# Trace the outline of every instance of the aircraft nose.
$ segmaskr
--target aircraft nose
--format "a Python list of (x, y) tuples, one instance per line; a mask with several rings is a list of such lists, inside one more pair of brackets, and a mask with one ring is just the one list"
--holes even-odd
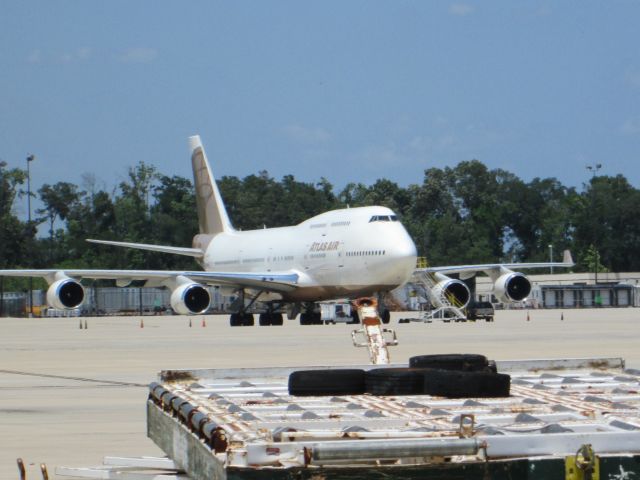
[(417, 250), (414, 242), (406, 230), (403, 227), (394, 233), (396, 234), (389, 237), (389, 246), (394, 258), (399, 259), (410, 259), (415, 263), (417, 256)]
[(403, 282), (409, 279), (416, 267), (417, 251), (415, 244), (404, 228), (396, 235), (390, 236), (388, 244), (388, 251), (390, 252), (391, 268), (399, 281)]
[(415, 244), (411, 238), (407, 233), (405, 238), (399, 240), (395, 248), (398, 256), (409, 259), (411, 259), (414, 264), (417, 257), (417, 250)]

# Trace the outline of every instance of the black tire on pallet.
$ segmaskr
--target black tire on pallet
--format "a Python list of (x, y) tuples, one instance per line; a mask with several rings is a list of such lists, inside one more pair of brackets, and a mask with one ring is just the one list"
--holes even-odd
[(497, 368), (496, 362), (494, 360), (490, 360), (489, 359), (487, 368), (484, 370), (491, 373), (498, 373)]
[(488, 372), (457, 371), (433, 369), (424, 369), (422, 374), (424, 382), (423, 389), (424, 394), (436, 396), (441, 396), (449, 398), (508, 397), (510, 393), (510, 376), (505, 374), (500, 374)]
[(365, 373), (365, 379), (366, 393), (374, 395), (416, 395), (422, 393), (424, 382), (422, 371), (424, 369), (408, 368), (379, 368), (370, 370)]
[(288, 382), (288, 390), (290, 395), (301, 396), (322, 396), (345, 395), (357, 395), (365, 393), (365, 372), (360, 369), (338, 369), (334, 370), (305, 370), (295, 371), (290, 374)]
[(477, 354), (436, 354), (432, 355), (424, 355), (411, 357), (409, 361), (409, 367), (414, 368), (431, 368), (458, 371), (483, 371), (487, 369), (488, 365), (488, 360), (485, 356)]

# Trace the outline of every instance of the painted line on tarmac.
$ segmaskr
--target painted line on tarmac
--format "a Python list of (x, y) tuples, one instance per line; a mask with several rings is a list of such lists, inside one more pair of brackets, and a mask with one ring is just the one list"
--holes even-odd
[(0, 373), (27, 376), (31, 376), (45, 378), (50, 378), (70, 380), (86, 382), (98, 383), (121, 386), (125, 386), (142, 387), (147, 388), (149, 384), (144, 384), (129, 382), (88, 378), (82, 377), (77, 377), (57, 375), (11, 370), (0, 369)]

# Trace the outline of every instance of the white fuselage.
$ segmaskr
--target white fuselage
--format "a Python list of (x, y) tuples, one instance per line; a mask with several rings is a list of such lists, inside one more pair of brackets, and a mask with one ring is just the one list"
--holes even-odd
[(410, 277), (416, 266), (416, 247), (404, 227), (390, 209), (383, 207), (360, 207), (326, 212), (294, 226), (259, 230), (226, 232), (218, 234), (209, 243), (202, 263), (205, 270), (221, 272), (265, 272), (294, 273), (298, 275), (298, 289), (282, 295), (283, 300), (298, 301), (314, 301), (347, 297), (351, 298), (391, 290), (405, 283)]

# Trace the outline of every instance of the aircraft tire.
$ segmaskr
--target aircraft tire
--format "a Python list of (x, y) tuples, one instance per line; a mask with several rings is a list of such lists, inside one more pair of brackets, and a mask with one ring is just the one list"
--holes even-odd
[(409, 361), (409, 367), (414, 368), (429, 368), (456, 371), (485, 371), (488, 367), (488, 361), (485, 356), (477, 354), (435, 354), (433, 355), (424, 355), (411, 357)]
[(422, 373), (423, 369), (409, 368), (381, 368), (369, 370), (365, 374), (365, 381), (366, 393), (382, 396), (389, 395), (417, 395), (422, 393), (424, 382)]
[(283, 314), (281, 313), (273, 313), (271, 317), (271, 325), (274, 326), (282, 326), (284, 322), (283, 321)]
[(230, 315), (230, 326), (233, 327), (242, 326), (242, 322), (240, 316), (240, 314), (234, 313)]
[(304, 370), (292, 372), (289, 377), (288, 384), (288, 390), (290, 395), (303, 396), (321, 396), (344, 395), (357, 395), (365, 393), (365, 374), (364, 370), (358, 369), (336, 369), (334, 370)]
[(423, 376), (424, 381), (423, 392), (425, 394), (450, 398), (483, 397), (508, 397), (510, 394), (510, 376), (506, 374), (502, 374), (482, 371), (456, 371), (436, 369), (424, 369)]
[(301, 313), (299, 317), (299, 321), (300, 325), (310, 325), (309, 318), (309, 314), (305, 313)]
[(390, 311), (387, 309), (385, 309), (381, 312), (380, 317), (380, 318), (383, 324), (389, 324), (390, 322)]
[(242, 326), (254, 326), (255, 323), (253, 314), (249, 313), (244, 313), (242, 317)]
[(259, 316), (259, 325), (262, 326), (267, 326), (272, 325), (272, 322), (273, 318), (271, 314), (267, 313), (261, 313)]
[(497, 368), (496, 362), (494, 360), (490, 360), (489, 359), (487, 368), (483, 371), (486, 371), (492, 373), (498, 373)]
[(351, 324), (360, 324), (360, 320), (359, 315), (357, 309), (353, 308), (351, 314), (351, 316), (352, 320), (348, 323)]

